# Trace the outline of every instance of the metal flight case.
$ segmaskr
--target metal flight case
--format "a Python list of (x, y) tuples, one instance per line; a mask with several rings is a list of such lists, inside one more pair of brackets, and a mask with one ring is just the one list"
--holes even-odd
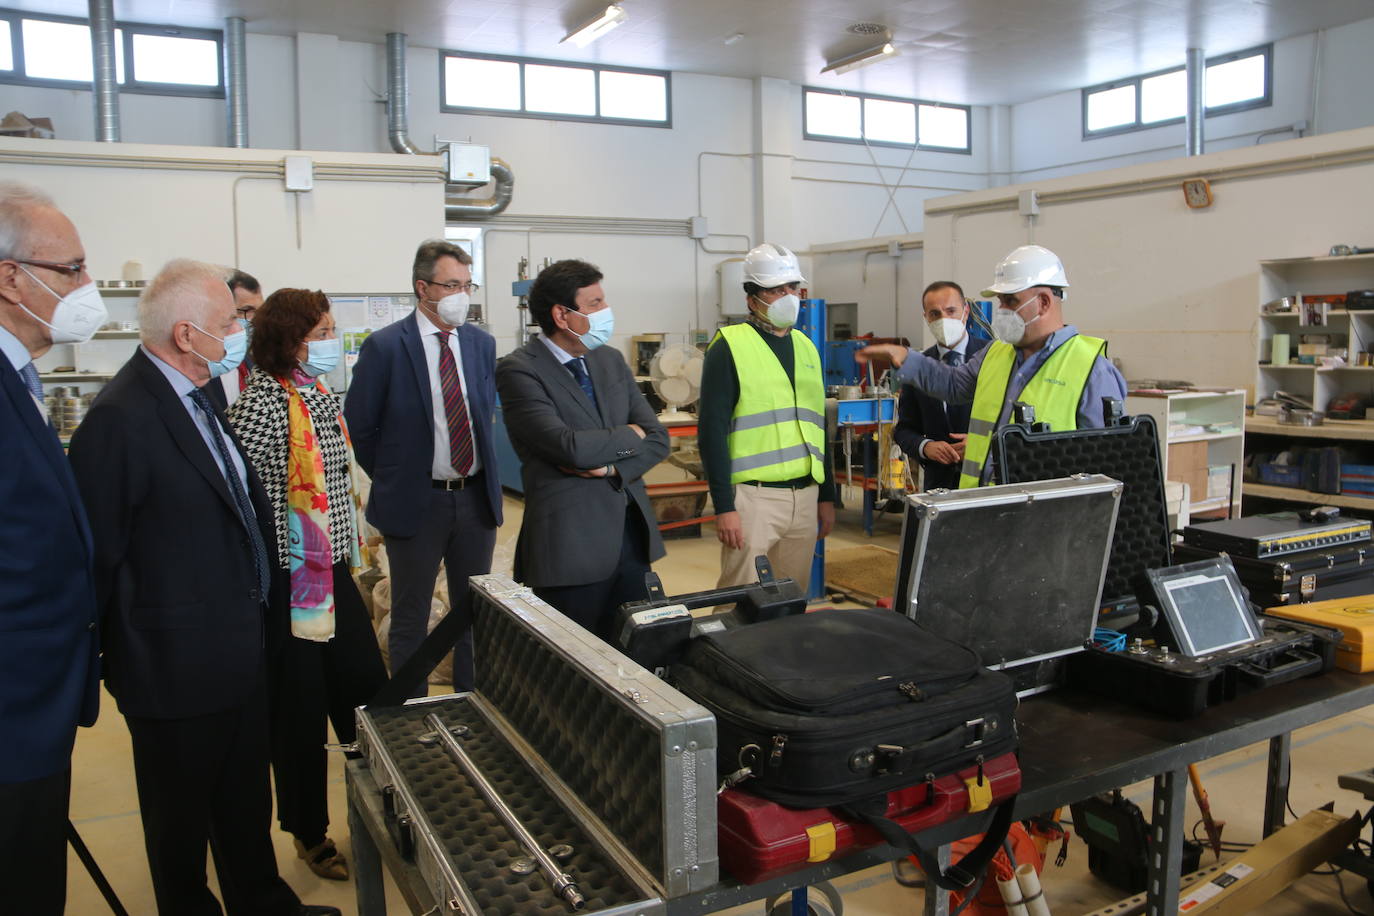
[(719, 876), (716, 848), (716, 729), (711, 714), (505, 577), (487, 576), (472, 579), (476, 691), (410, 702), (403, 706), (358, 709), (359, 749), (381, 792), (389, 832), (401, 856), (415, 864), (440, 907), (435, 916), (579, 912), (651, 916), (666, 910), (666, 900), (714, 887)]

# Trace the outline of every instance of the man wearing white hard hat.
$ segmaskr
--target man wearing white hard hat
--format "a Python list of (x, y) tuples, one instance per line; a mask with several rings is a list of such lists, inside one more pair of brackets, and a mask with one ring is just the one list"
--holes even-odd
[(993, 431), (1009, 421), (1014, 403), (1026, 403), (1035, 409), (1036, 420), (1058, 431), (1104, 426), (1103, 398), (1123, 399), (1127, 394), (1124, 378), (1106, 357), (1106, 341), (1081, 334), (1064, 320), (1062, 310), (1068, 282), (1062, 262), (1055, 253), (1039, 245), (1016, 247), (997, 265), (994, 281), (982, 294), (999, 300), (993, 319), (995, 342), (956, 368), (896, 345), (873, 345), (858, 352), (860, 360), (885, 359), (894, 363), (898, 380), (936, 398), (955, 404), (973, 402), (959, 486), (964, 489), (988, 483), (992, 477), (988, 454)]
[(810, 339), (793, 328), (798, 316), (802, 278), (795, 253), (767, 242), (752, 249), (745, 258), (743, 286), (749, 312), (748, 322), (722, 328), (709, 347), (703, 369), (699, 422), (699, 445), (717, 518), (717, 535), (722, 544), (722, 568), (718, 588), (755, 581), (754, 557), (766, 554), (777, 575), (793, 578), (806, 590), (816, 541), (827, 536), (834, 522), (834, 484), (827, 454), (823, 376), (819, 354)]

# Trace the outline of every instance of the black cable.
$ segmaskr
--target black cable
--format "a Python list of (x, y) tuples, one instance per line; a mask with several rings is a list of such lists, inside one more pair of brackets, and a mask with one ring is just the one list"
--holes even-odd
[(1347, 896), (1341, 875), (1338, 872), (1335, 876), (1337, 883), (1339, 892), (1341, 899), (1353, 916), (1368, 916), (1353, 906)]

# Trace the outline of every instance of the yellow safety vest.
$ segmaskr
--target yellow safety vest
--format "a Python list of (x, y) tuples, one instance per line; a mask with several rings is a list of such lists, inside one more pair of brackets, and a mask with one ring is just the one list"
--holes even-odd
[(732, 483), (788, 481), (809, 475), (818, 483), (824, 481), (825, 431), (824, 385), (819, 354), (809, 338), (795, 329), (790, 332), (794, 353), (794, 381), (790, 382), (776, 355), (753, 327), (742, 324), (721, 328), (711, 346), (724, 344), (730, 349), (739, 382), (740, 393), (733, 412), (728, 439)]
[[(1106, 351), (1105, 340), (1079, 334), (1070, 338), (1058, 347), (1040, 367), (1024, 387), (1017, 399), (1034, 407), (1036, 422), (1046, 422), (1053, 431), (1077, 430), (1077, 409), (1089, 376), (1098, 356)], [(989, 345), (977, 379), (959, 485), (960, 489), (979, 487), (992, 436), (1003, 408), (1017, 348), (997, 340)]]

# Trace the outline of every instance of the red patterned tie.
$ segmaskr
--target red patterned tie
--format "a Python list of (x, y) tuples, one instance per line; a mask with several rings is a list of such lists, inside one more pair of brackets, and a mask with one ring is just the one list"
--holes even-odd
[(439, 373), (448, 427), (451, 464), (458, 474), (466, 476), (470, 473), (473, 455), (473, 443), (468, 412), (463, 396), (455, 360), (448, 344), (448, 332), (436, 332), (439, 348)]

